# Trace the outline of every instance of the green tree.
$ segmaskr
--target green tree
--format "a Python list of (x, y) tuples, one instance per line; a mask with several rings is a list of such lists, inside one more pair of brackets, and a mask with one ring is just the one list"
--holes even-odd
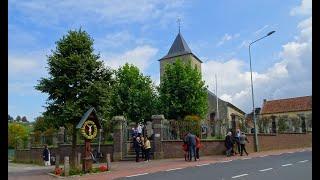
[(18, 115), (15, 120), (16, 122), (20, 122), (21, 120), (21, 116)]
[(177, 61), (171, 64), (166, 65), (164, 74), (161, 81), (159, 89), (159, 98), (161, 110), (169, 119), (183, 119), (187, 115), (193, 114), (202, 117), (204, 117), (207, 111), (207, 90), (204, 81), (202, 81), (200, 72), (196, 69), (192, 67), (190, 62), (186, 64), (182, 63), (179, 59)]
[(123, 115), (129, 120), (133, 122), (139, 122), (143, 119), (145, 120), (150, 119), (152, 114), (155, 110), (156, 98), (155, 88), (150, 77), (143, 75), (136, 66), (126, 63), (125, 65), (120, 68), (116, 71), (116, 82), (114, 86), (112, 100), (112, 116), (119, 115)]
[(23, 122), (28, 122), (27, 118), (25, 117), (27, 116), (23, 116), (21, 120)]
[(93, 39), (84, 31), (80, 29), (78, 30), (72, 30), (66, 35), (56, 42), (56, 49), (52, 51), (52, 54), (48, 56), (48, 71), (49, 77), (41, 79), (35, 88), (40, 91), (49, 95), (47, 102), (46, 112), (44, 114), (47, 120), (51, 122), (55, 127), (63, 126), (67, 123), (71, 123), (73, 127), (72, 140), (72, 146), (71, 165), (75, 166), (75, 152), (77, 135), (76, 126), (85, 112), (91, 107), (95, 107), (99, 116), (105, 119), (109, 112), (110, 88), (112, 81), (112, 73), (109, 68), (105, 67), (102, 61), (98, 61), (100, 55), (94, 54), (93, 43)]
[(38, 131), (43, 132), (48, 128), (48, 126), (43, 116), (38, 116), (40, 117), (37, 117), (33, 125), (33, 127), (34, 131)]
[(9, 130), (8, 135), (8, 143), (9, 147), (14, 147), (16, 150), (19, 146), (24, 145), (25, 145), (28, 140), (28, 132), (27, 128), (23, 125), (19, 123), (10, 123), (8, 129)]
[(8, 114), (8, 121), (13, 121), (14, 120), (13, 117)]

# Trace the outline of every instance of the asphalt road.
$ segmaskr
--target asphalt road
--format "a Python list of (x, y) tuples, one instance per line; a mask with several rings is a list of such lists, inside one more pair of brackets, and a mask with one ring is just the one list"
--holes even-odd
[(305, 151), (303, 152), (287, 153), (279, 155), (273, 155), (262, 157), (251, 158), (248, 156), (249, 159), (237, 160), (211, 164), (201, 164), (196, 167), (192, 167), (181, 169), (168, 169), (168, 170), (150, 174), (137, 174), (120, 179), (141, 180), (172, 180), (176, 179), (189, 180), (234, 180), (281, 180), (285, 179), (296, 180), (312, 180), (312, 151)]
[(8, 162), (8, 180), (45, 180), (54, 179), (54, 178), (46, 174), (49, 172), (53, 170), (54, 168), (54, 166), (50, 166), (44, 167), (46, 166), (41, 166), (26, 164), (19, 164)]

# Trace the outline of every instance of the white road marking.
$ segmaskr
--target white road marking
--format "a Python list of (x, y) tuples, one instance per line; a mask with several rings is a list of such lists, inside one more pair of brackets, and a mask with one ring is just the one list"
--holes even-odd
[(284, 166), (282, 167), (293, 165), (291, 164), (285, 164), (281, 166)]
[(150, 174), (148, 173), (141, 173), (143, 174), (138, 174), (127, 176), (125, 177), (133, 177), (143, 175)]
[(195, 165), (198, 167), (209, 165), (211, 164), (208, 163), (206, 164), (201, 164)]
[(243, 158), (242, 160), (252, 159), (250, 158), (252, 157), (248, 158)]
[(167, 172), (170, 171), (182, 169), (183, 168), (172, 168), (174, 169), (170, 169), (166, 170)]
[(249, 174), (242, 174), (240, 175), (234, 176), (231, 178), (236, 178), (244, 176), (247, 176)]
[(231, 160), (228, 160), (224, 161), (220, 161), (220, 163), (229, 162), (233, 161)]
[(297, 162), (299, 163), (303, 163), (309, 161), (307, 160), (303, 160), (301, 161)]
[(265, 169), (259, 170), (260, 172), (267, 171), (272, 169), (274, 168), (269, 168)]
[(261, 155), (263, 156), (258, 156), (261, 157), (266, 157), (268, 155)]

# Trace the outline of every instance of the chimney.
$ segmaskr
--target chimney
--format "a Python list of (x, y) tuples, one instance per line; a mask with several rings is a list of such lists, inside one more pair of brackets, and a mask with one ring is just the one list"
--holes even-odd
[(263, 99), (263, 103), (266, 103), (267, 99)]

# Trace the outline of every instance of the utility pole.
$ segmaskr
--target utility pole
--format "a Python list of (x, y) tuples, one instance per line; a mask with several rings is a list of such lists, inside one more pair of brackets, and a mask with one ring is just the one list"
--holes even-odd
[(217, 84), (217, 75), (215, 74), (216, 88), (216, 111), (217, 109), (216, 116), (218, 120), (219, 118), (219, 110), (218, 97)]

